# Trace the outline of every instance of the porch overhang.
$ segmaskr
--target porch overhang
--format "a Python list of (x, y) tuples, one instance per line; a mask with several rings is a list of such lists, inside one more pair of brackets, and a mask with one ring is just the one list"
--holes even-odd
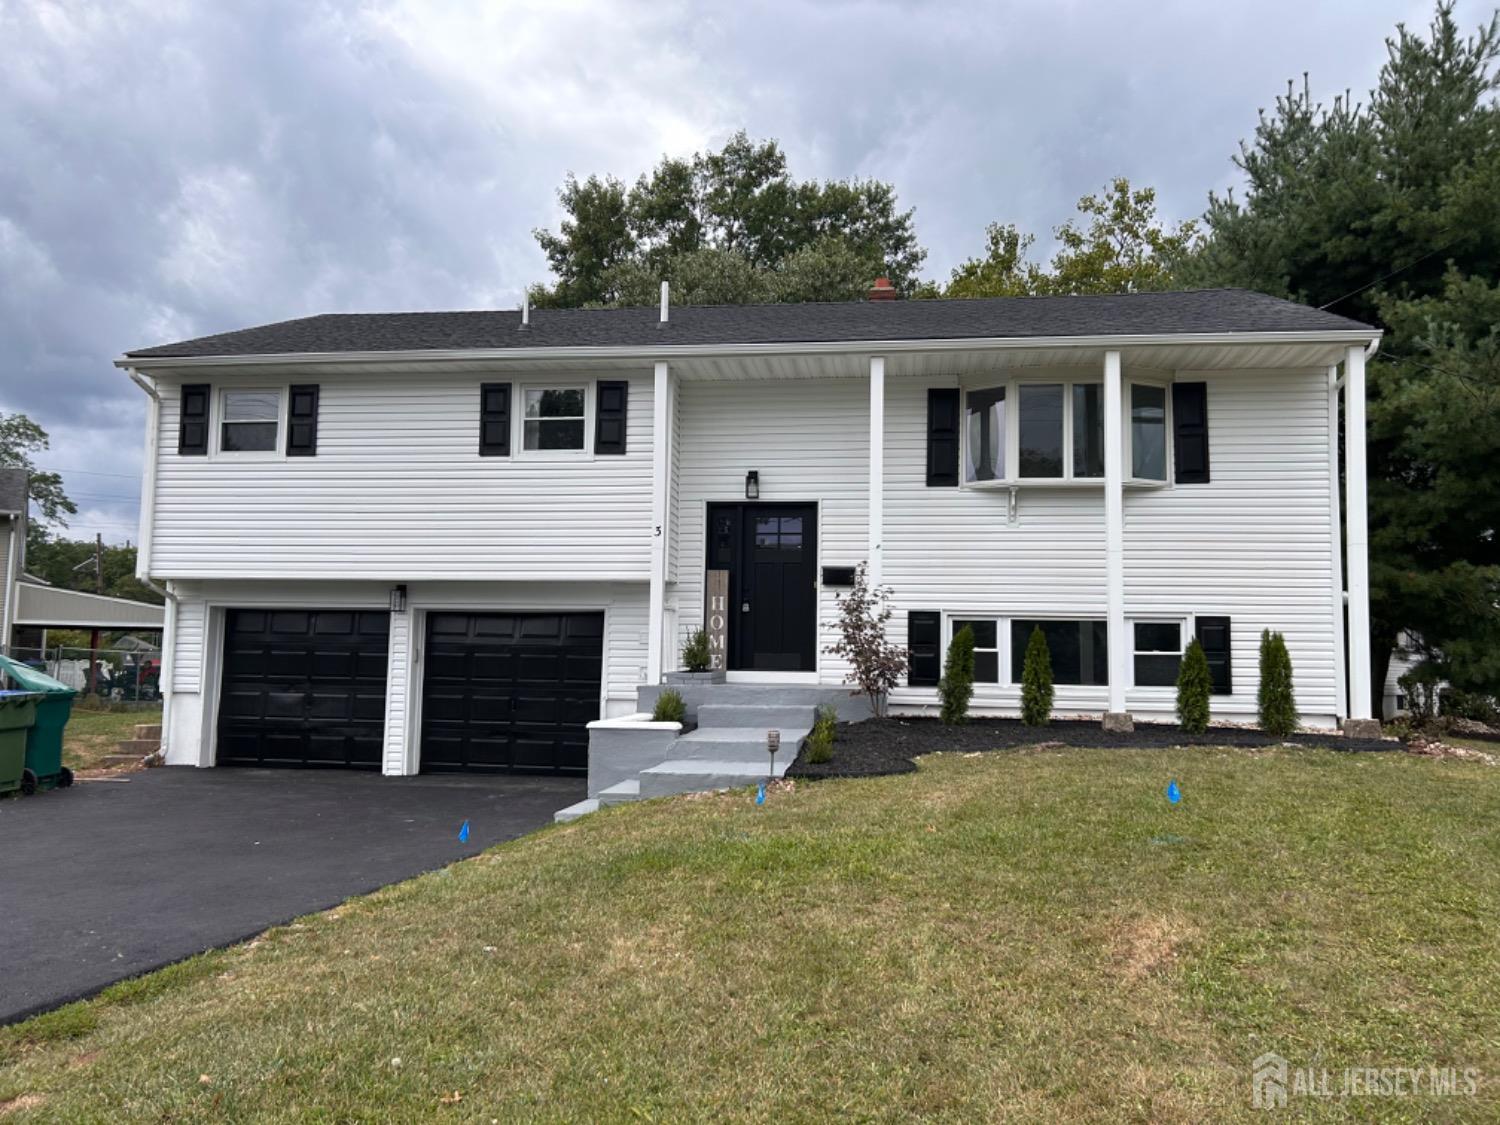
[(50, 628), (123, 630), (134, 629), (161, 631), (164, 627), (164, 607), (122, 598), (80, 592), (23, 580), (15, 584), (15, 608), (11, 625)]

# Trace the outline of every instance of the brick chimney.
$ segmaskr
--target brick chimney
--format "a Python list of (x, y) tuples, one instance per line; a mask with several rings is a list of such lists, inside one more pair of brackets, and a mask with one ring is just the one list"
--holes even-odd
[(896, 300), (898, 295), (889, 278), (882, 276), (875, 280), (868, 293), (868, 301), (889, 301)]

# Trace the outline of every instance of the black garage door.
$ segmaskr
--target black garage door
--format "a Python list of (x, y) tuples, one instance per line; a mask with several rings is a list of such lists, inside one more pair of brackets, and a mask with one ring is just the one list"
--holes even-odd
[(593, 613), (458, 614), (433, 612), (428, 618), (422, 711), (421, 769), (425, 771), (587, 773), (587, 723), (598, 718), (601, 691), (603, 614)]
[(231, 610), (227, 612), (216, 759), (219, 765), (380, 769), (383, 740), (389, 623), (388, 611), (310, 610)]

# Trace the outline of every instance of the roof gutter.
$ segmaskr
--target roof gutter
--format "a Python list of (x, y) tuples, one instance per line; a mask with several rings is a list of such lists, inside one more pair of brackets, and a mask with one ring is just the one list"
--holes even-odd
[(725, 358), (791, 355), (891, 355), (916, 352), (997, 351), (1049, 348), (1122, 348), (1171, 345), (1280, 344), (1361, 344), (1374, 348), (1382, 337), (1379, 329), (1338, 331), (1188, 333), (1043, 337), (989, 337), (946, 339), (853, 340), (737, 344), (596, 346), (450, 349), (417, 349), (176, 357), (123, 355), (113, 362), (144, 387), (139, 370), (266, 365), (356, 364), (374, 362), (480, 362), (611, 359), (668, 360), (674, 358)]

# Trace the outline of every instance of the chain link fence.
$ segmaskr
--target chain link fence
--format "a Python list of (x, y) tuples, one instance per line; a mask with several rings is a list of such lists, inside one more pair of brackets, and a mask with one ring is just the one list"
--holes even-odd
[(78, 691), (83, 696), (95, 696), (102, 702), (149, 704), (160, 700), (161, 652), (148, 648), (101, 648), (94, 650), (87, 646), (49, 646), (43, 647), (8, 646), (6, 655), (41, 671)]

